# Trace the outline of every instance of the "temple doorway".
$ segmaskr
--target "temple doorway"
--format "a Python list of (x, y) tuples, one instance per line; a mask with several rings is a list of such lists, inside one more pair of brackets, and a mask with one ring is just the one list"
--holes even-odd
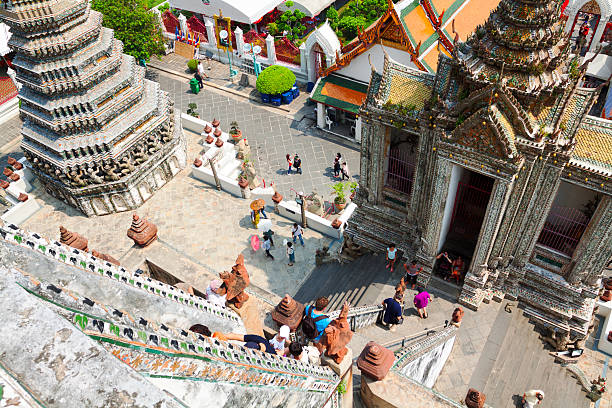
[(385, 159), (384, 188), (399, 194), (406, 195), (408, 200), (411, 198), (417, 157), (418, 137), (411, 133), (390, 126), (390, 138)]
[[(463, 281), (471, 262), (475, 250), (486, 213), (494, 183), (491, 177), (469, 170), (453, 164), (438, 246), (438, 254), (448, 254), (439, 257), (434, 268), (434, 274), (460, 285)], [(453, 268), (457, 270), (453, 274)], [(454, 266), (450, 263), (454, 261)]]
[(575, 16), (570, 32), (570, 36), (574, 52), (582, 56), (587, 52), (594, 38), (601, 16), (600, 8), (595, 0), (591, 0), (582, 6)]

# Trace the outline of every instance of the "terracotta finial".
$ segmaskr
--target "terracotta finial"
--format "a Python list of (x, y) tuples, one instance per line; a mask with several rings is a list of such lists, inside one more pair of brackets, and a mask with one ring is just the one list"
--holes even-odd
[(23, 202), (27, 201), (28, 199), (28, 195), (24, 193), (21, 192), (18, 197), (18, 201)]
[(220, 137), (217, 137), (215, 144), (215, 146), (220, 148), (221, 147), (222, 147), (224, 143)]
[(10, 180), (14, 181), (18, 181), (20, 178), (20, 176), (16, 173), (13, 172), (9, 177)]
[(341, 363), (348, 352), (348, 348), (346, 346), (350, 341), (354, 333), (350, 330), (350, 326), (347, 319), (349, 308), (350, 306), (348, 302), (345, 302), (338, 317), (329, 324), (319, 342), (315, 344), (320, 353), (325, 350), (325, 355), (332, 358), (337, 363)]
[(205, 142), (208, 144), (212, 144), (215, 140), (215, 138), (210, 134), (209, 133), (205, 139)]
[(4, 176), (9, 177), (13, 174), (13, 171), (7, 167), (3, 170), (3, 172)]
[(357, 360), (357, 366), (363, 374), (377, 381), (384, 379), (394, 362), (395, 358), (393, 352), (375, 342), (370, 341), (365, 346)]
[(213, 133), (214, 136), (216, 137), (220, 137), (222, 133), (222, 131), (218, 128), (217, 127)]
[(220, 121), (218, 119), (214, 118), (212, 122), (212, 126), (216, 128), (220, 125)]
[(212, 131), (212, 127), (208, 124), (207, 123), (204, 129), (204, 131), (207, 135), (208, 134)]
[(149, 246), (153, 241), (157, 239), (157, 228), (154, 224), (143, 218), (141, 219), (138, 215), (134, 214), (132, 223), (130, 228), (127, 232), (127, 236), (134, 241), (136, 245), (143, 247)]
[(338, 219), (337, 218), (332, 221), (331, 226), (335, 229), (339, 229), (343, 223)]
[(114, 258), (108, 254), (100, 253), (94, 250), (91, 251), (93, 252), (91, 252), (93, 256), (102, 260), (109, 262), (118, 266), (120, 265), (119, 261)]
[(289, 295), (287, 293), (271, 313), (272, 318), (279, 326), (288, 325), (292, 332), (295, 331), (301, 322), (305, 307), (302, 303), (296, 301)]
[(0, 187), (4, 189), (7, 189), (10, 185), (10, 183), (4, 180), (0, 180)]
[(244, 265), (244, 257), (241, 253), (237, 258), (235, 264), (230, 272), (223, 272), (219, 274), (220, 278), (222, 279), (227, 290), (227, 296), (226, 298), (228, 303), (232, 303), (237, 308), (241, 308), (249, 297), (244, 291), (249, 284), (250, 280), (248, 273)]
[(605, 302), (612, 300), (612, 293), (610, 290), (606, 289), (602, 295), (600, 297), (601, 300)]
[(466, 396), (465, 401), (465, 405), (469, 408), (483, 408), (486, 399), (486, 395), (472, 388), (470, 388)]
[(202, 164), (203, 164), (201, 159), (200, 158), (196, 158), (194, 161), (194, 166), (198, 168), (202, 166)]
[(16, 170), (20, 170), (23, 168), (23, 164), (17, 161), (17, 160), (10, 156), (8, 156), (7, 163), (11, 166)]
[(84, 237), (77, 233), (69, 231), (65, 227), (61, 226), (59, 227), (60, 233), (60, 241), (61, 243), (83, 251), (88, 251), (88, 240)]

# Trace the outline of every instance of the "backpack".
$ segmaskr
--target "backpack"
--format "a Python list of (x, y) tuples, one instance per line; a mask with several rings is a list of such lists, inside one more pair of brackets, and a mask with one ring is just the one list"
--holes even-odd
[(319, 336), (319, 332), (316, 326), (316, 322), (329, 317), (325, 315), (321, 315), (315, 318), (312, 317), (312, 313), (313, 306), (308, 307), (305, 311), (301, 326), (302, 327), (302, 331), (307, 338), (314, 339)]

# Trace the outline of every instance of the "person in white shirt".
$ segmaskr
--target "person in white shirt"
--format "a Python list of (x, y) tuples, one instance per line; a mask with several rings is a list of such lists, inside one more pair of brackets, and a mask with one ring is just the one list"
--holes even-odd
[(280, 356), (285, 356), (285, 350), (290, 343), (290, 328), (286, 325), (281, 326), (278, 334), (268, 341)]
[(289, 259), (289, 266), (293, 266), (293, 265), (295, 262), (295, 252), (293, 246), (294, 245), (290, 242), (287, 242), (287, 247), (286, 252)]
[(207, 74), (205, 73), (205, 69), (201, 60), (199, 60), (197, 68), (199, 73), (202, 77), (203, 78), (209, 78)]
[(226, 301), (227, 291), (221, 280), (215, 279), (209, 283), (209, 285), (206, 290), (206, 296), (208, 301), (223, 307), (225, 307)]
[(537, 405), (539, 405), (544, 398), (544, 392), (540, 390), (530, 390), (523, 394), (522, 402), (524, 408), (533, 408)]
[(293, 342), (289, 344), (289, 356), (302, 362), (311, 364), (316, 365), (320, 365), (320, 354), (316, 347), (308, 346), (303, 346), (297, 342)]
[(294, 223), (292, 229), (293, 243), (295, 244), (297, 239), (299, 238), (301, 245), (304, 246), (304, 243), (302, 235), (303, 235), (303, 230), (301, 226), (296, 223)]
[(268, 236), (266, 236), (262, 244), (262, 248), (264, 249), (265, 253), (265, 255), (273, 260), (274, 260), (274, 258), (271, 254), (270, 252), (271, 246), (270, 237)]

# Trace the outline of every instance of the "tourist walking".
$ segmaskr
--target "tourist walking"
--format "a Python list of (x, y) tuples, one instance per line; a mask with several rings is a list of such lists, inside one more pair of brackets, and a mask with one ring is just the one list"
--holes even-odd
[(395, 246), (395, 244), (389, 244), (391, 245), (387, 248), (386, 261), (387, 262), (386, 267), (387, 269), (390, 268), (390, 272), (393, 272), (396, 259), (396, 254), (397, 250)]
[(340, 174), (341, 168), (341, 153), (337, 153), (336, 158), (335, 156), (333, 165), (334, 177), (337, 178), (338, 178)]
[(197, 81), (199, 85), (199, 88), (202, 89), (203, 87), (203, 79), (200, 73), (196, 70), (195, 74), (194, 72), (194, 77)]
[(271, 230), (264, 231), (262, 235), (263, 235), (264, 240), (267, 239), (270, 241), (271, 247), (274, 247), (274, 243), (273, 238), (274, 232), (270, 229)]
[(430, 294), (423, 289), (421, 289), (418, 294), (414, 298), (414, 304), (420, 317), (426, 319), (428, 316), (426, 308), (431, 297)]
[(416, 284), (418, 275), (423, 269), (423, 268), (418, 266), (416, 260), (412, 260), (410, 264), (404, 263), (404, 268), (406, 271), (406, 280), (405, 278), (406, 283), (407, 283), (411, 284), (411, 288), (414, 289)]
[(348, 180), (350, 180), (350, 175), (347, 163), (345, 162), (343, 162), (341, 166), (342, 181), (343, 180), (346, 178)]
[(403, 300), (402, 293), (396, 293), (393, 298), (388, 298), (383, 301), (382, 304), (384, 308), (383, 320), (383, 324), (386, 325), (389, 331), (395, 331), (395, 326), (399, 324), (403, 323), (402, 308), (401, 303)]
[(290, 155), (291, 154), (287, 154), (286, 157), (287, 165), (288, 167), (287, 174), (288, 176), (291, 172), (292, 164), (292, 159)]
[(274, 257), (271, 255), (270, 250), (271, 246), (270, 237), (268, 236), (264, 236), (264, 240), (262, 244), (262, 248), (264, 249), (265, 253), (265, 255), (273, 260), (274, 260)]
[(286, 252), (289, 259), (288, 267), (289, 266), (293, 266), (295, 262), (295, 253), (292, 242), (287, 242), (287, 247)]
[(533, 408), (537, 405), (539, 405), (544, 398), (544, 392), (540, 390), (530, 390), (523, 394), (522, 401), (522, 408)]
[(301, 226), (296, 223), (294, 223), (292, 229), (293, 244), (297, 242), (295, 241), (299, 238), (301, 245), (304, 246), (303, 233), (304, 232)]
[(201, 77), (204, 78), (209, 78), (205, 71), (205, 69), (202, 61), (200, 60), (198, 63), (197, 70)]
[(324, 309), (328, 306), (329, 302), (328, 297), (318, 297), (314, 306), (307, 306), (304, 311), (304, 316), (301, 324), (304, 335), (315, 343), (319, 341), (326, 327), (331, 323), (332, 319), (323, 313)]
[(302, 174), (301, 164), (301, 160), (298, 155), (297, 152), (294, 156), (293, 163), (293, 168), (294, 168), (296, 173)]

